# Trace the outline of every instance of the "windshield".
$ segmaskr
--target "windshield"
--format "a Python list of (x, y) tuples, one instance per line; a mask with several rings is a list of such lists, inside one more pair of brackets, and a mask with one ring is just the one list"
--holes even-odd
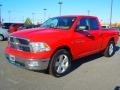
[(41, 25), (42, 28), (52, 28), (65, 29), (70, 29), (76, 19), (76, 17), (54, 17), (56, 18), (51, 18), (46, 21), (46, 22)]

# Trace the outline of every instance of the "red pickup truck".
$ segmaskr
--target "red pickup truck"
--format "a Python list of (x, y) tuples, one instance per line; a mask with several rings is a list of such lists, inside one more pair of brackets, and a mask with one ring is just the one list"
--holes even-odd
[(58, 17), (55, 17), (51, 18), (41, 25), (41, 27), (27, 30), (24, 30), (13, 33), (9, 36), (8, 45), (5, 50), (5, 54), (6, 58), (9, 62), (26, 68), (26, 69), (33, 70), (48, 70), (51, 75), (58, 77), (62, 76), (66, 74), (70, 71), (71, 65), (71, 61), (73, 60), (77, 60), (82, 57), (86, 56), (99, 52), (103, 52), (103, 54), (107, 57), (109, 57), (113, 55), (115, 51), (115, 46), (118, 40), (118, 32), (115, 30), (106, 30), (108, 29), (102, 30), (102, 29), (97, 17), (93, 16), (62, 16)]

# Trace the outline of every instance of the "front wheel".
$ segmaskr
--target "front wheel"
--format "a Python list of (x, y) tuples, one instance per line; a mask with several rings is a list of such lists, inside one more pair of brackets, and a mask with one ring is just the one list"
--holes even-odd
[(114, 41), (110, 41), (107, 47), (104, 52), (104, 56), (109, 57), (113, 56), (115, 52), (115, 45)]
[(57, 51), (56, 52), (51, 59), (50, 65), (49, 68), (49, 73), (54, 76), (56, 77), (60, 77), (63, 76), (68, 73), (71, 67), (71, 61), (72, 59), (70, 54), (67, 50), (63, 49)]

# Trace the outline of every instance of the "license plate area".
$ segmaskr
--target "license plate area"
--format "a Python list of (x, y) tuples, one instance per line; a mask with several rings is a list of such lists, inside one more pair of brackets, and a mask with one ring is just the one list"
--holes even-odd
[(16, 63), (15, 62), (15, 56), (13, 55), (9, 55), (9, 58), (10, 62)]

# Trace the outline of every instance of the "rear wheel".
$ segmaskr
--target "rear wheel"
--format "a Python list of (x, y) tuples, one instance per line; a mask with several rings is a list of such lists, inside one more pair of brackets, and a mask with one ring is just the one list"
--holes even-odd
[(104, 56), (109, 57), (113, 56), (115, 52), (115, 45), (114, 41), (110, 41), (107, 47), (104, 52)]
[(4, 37), (1, 33), (0, 35), (0, 41), (3, 41), (4, 39)]
[(67, 50), (63, 49), (57, 51), (56, 52), (53, 56), (50, 63), (49, 69), (49, 73), (54, 76), (56, 77), (60, 77), (63, 76), (68, 73), (71, 67), (71, 61), (72, 59), (70, 54)]

